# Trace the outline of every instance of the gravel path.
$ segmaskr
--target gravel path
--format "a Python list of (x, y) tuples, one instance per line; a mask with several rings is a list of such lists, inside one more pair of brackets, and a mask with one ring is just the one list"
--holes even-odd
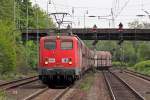
[(104, 78), (101, 72), (97, 72), (99, 73), (95, 73), (93, 76), (94, 79), (93, 80), (92, 86), (91, 87), (88, 91), (82, 90), (79, 86), (71, 89), (71, 92), (67, 94), (67, 98), (61, 99), (64, 100), (111, 100), (109, 94), (108, 89), (107, 91), (107, 87), (105, 83)]
[(109, 93), (107, 89), (107, 87), (105, 83), (104, 78), (101, 72), (100, 73), (96, 73), (95, 76), (94, 83), (89, 92), (88, 91), (87, 100), (111, 100), (110, 97)]

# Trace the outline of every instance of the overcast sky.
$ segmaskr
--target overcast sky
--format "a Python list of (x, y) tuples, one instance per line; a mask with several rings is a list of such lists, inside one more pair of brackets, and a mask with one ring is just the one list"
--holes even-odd
[[(61, 12), (71, 13), (72, 17), (67, 16), (64, 20), (69, 21), (67, 20), (73, 21), (73, 27), (84, 27), (84, 15), (85, 17), (85, 27), (91, 27), (95, 24), (100, 28), (118, 27), (119, 22), (122, 22), (127, 29), (128, 25), (128, 22), (131, 22), (135, 20), (144, 21), (150, 22), (150, 19), (148, 19), (148, 16), (140, 17), (135, 16), (138, 15), (145, 15), (147, 14), (143, 11), (147, 11), (150, 12), (150, 0), (30, 0), (34, 3), (36, 2), (43, 10), (47, 11), (47, 2), (49, 1), (52, 3), (48, 5), (48, 13)], [(115, 20), (113, 25), (112, 18), (113, 17), (108, 15), (112, 15), (111, 12), (111, 8), (113, 9), (113, 13), (116, 15)], [(87, 16), (108, 16), (106, 17), (100, 17), (98, 20), (98, 17), (96, 17), (92, 18)], [(107, 18), (105, 19), (100, 19), (102, 18)], [(73, 12), (75, 13), (72, 13)]]

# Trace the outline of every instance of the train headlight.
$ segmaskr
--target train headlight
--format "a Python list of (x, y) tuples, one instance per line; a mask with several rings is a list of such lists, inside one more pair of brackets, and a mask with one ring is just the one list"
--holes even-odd
[(70, 66), (72, 63), (72, 61), (69, 61)]
[(48, 63), (48, 61), (45, 61), (46, 66)]
[(67, 62), (71, 65), (72, 64), (72, 60), (73, 59), (69, 58), (69, 62)]
[(55, 37), (58, 39), (60, 39), (60, 36)]
[(49, 62), (48, 63), (48, 58), (45, 58), (45, 62), (43, 62), (47, 65)]

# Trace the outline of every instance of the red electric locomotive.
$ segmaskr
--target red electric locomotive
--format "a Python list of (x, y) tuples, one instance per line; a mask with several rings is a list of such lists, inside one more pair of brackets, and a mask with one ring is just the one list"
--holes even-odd
[(106, 51), (97, 51), (96, 53), (97, 61), (95, 65), (97, 66), (97, 69), (109, 69), (112, 65), (112, 64), (111, 61), (112, 63), (111, 59), (112, 61), (112, 56), (110, 52)]
[(45, 83), (54, 79), (55, 77), (55, 79), (59, 77), (59, 78), (68, 79), (72, 81), (74, 81), (74, 79), (77, 79), (81, 77), (84, 72), (91, 68), (91, 67), (94, 63), (94, 52), (92, 51), (87, 47), (85, 45), (77, 36), (71, 35), (73, 36), (50, 36), (42, 37), (40, 40), (40, 50), (39, 69), (38, 67), (39, 75), (39, 79), (43, 81)]

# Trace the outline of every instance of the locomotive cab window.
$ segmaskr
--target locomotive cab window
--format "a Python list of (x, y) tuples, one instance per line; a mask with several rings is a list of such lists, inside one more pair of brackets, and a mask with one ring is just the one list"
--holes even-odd
[(71, 41), (61, 41), (61, 49), (64, 50), (69, 50), (73, 48), (73, 42)]
[(46, 40), (45, 42), (44, 40), (44, 48), (49, 49), (47, 50), (52, 50), (56, 49), (56, 42), (54, 41), (50, 41)]

